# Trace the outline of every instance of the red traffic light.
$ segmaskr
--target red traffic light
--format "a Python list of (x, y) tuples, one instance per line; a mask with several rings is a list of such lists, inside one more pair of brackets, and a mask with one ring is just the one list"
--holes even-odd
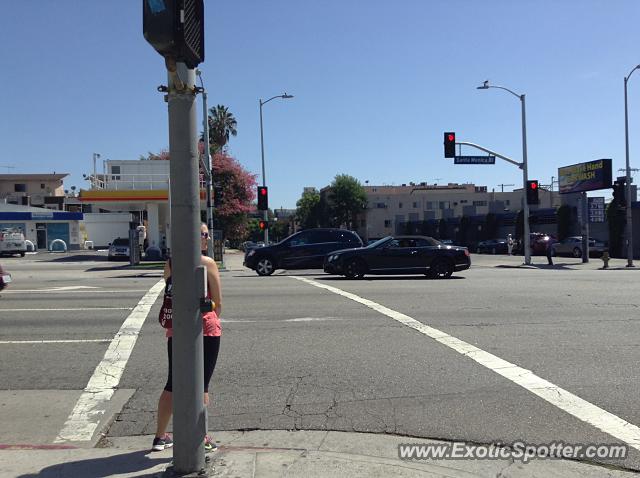
[(263, 187), (258, 189), (260, 190), (259, 191), (260, 195), (265, 196), (267, 195), (267, 188)]
[(444, 158), (455, 158), (455, 132), (444, 132)]
[(268, 229), (268, 221), (261, 220), (260, 222), (259, 220), (259, 228), (262, 232), (263, 231), (266, 229)]
[(531, 182), (530, 184), (530, 188), (533, 189), (537, 189), (538, 185), (537, 182)]

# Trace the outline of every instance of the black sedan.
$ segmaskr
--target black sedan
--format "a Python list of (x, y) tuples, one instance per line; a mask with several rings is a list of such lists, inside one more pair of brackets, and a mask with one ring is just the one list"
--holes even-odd
[(349, 278), (359, 278), (367, 274), (423, 274), (433, 278), (449, 278), (454, 271), (461, 271), (469, 268), (471, 263), (468, 250), (464, 247), (445, 245), (430, 237), (422, 236), (389, 236), (365, 247), (335, 251), (327, 255), (324, 262), (324, 272), (343, 275)]

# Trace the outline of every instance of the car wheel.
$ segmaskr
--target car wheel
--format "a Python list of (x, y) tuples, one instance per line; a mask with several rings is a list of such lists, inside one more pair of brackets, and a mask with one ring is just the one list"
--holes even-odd
[(350, 278), (348, 279), (360, 278), (364, 277), (366, 268), (364, 264), (361, 260), (357, 259), (351, 259), (344, 265), (344, 273), (345, 277)]
[(582, 257), (582, 252), (580, 248), (576, 247), (573, 250), (573, 256), (574, 258), (578, 258)]
[(259, 276), (268, 276), (274, 273), (275, 268), (272, 259), (268, 257), (263, 258), (259, 259), (256, 265), (256, 271)]
[(450, 261), (443, 259), (439, 259), (434, 261), (431, 266), (427, 275), (432, 278), (437, 279), (446, 279), (450, 277), (453, 273), (453, 265)]

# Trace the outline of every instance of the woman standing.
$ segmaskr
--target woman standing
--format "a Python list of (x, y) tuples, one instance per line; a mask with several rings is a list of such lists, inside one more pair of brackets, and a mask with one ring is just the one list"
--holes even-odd
[[(202, 255), (201, 264), (206, 267), (207, 274), (208, 296), (214, 304), (214, 310), (203, 314), (203, 345), (204, 367), (204, 403), (206, 407), (209, 403), (209, 383), (215, 368), (220, 345), (221, 329), (220, 319), (221, 309), (221, 286), (218, 268), (216, 263), (212, 258)], [(171, 436), (165, 432), (172, 414), (172, 329), (168, 328), (166, 332), (169, 370), (167, 382), (158, 402), (157, 427), (152, 446), (152, 451), (161, 451), (174, 445)], [(201, 224), (201, 250), (206, 251), (209, 238), (209, 232), (206, 224)], [(166, 263), (164, 269), (164, 276), (169, 294), (171, 289), (171, 258)], [(211, 451), (217, 447), (209, 436), (205, 436), (205, 451)]]

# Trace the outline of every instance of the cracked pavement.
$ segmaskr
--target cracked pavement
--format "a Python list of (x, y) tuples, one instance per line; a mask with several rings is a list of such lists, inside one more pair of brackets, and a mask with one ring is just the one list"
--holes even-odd
[[(225, 307), (221, 350), (211, 386), (209, 421), (211, 430), (327, 430), (381, 433), (446, 440), (464, 440), (477, 443), (514, 442), (619, 443), (610, 436), (582, 422), (459, 353), (363, 305), (287, 277), (293, 272), (261, 279), (251, 272), (233, 270), (222, 274)], [(474, 268), (449, 281), (376, 279), (359, 281), (347, 281), (306, 270), (304, 276), (375, 301), (506, 360), (638, 426), (640, 414), (636, 403), (639, 324), (632, 319), (640, 303), (635, 294), (640, 275), (628, 271), (566, 270), (486, 268)], [(1, 348), (0, 370), (5, 390), (58, 390), (82, 390), (109, 343), (83, 343), (70, 345), (54, 344), (30, 350), (24, 347)], [(109, 438), (153, 434), (157, 400), (166, 379), (166, 345), (163, 329), (157, 324), (158, 300), (144, 324), (118, 387), (136, 391), (108, 429)], [(130, 311), (103, 310), (98, 313), (74, 312), (43, 314), (0, 315), (3, 324), (14, 339), (53, 338), (112, 338)], [(134, 306), (144, 293), (157, 279), (110, 272), (86, 273), (87, 265), (74, 271), (67, 263), (65, 273), (77, 275), (87, 285), (133, 291), (125, 294), (68, 293), (31, 299), (51, 307), (87, 307)], [(634, 450), (626, 461), (612, 464), (640, 470), (640, 455)], [(33, 279), (32, 287), (46, 286), (59, 272)], [(19, 298), (2, 296), (4, 307), (21, 307)]]

